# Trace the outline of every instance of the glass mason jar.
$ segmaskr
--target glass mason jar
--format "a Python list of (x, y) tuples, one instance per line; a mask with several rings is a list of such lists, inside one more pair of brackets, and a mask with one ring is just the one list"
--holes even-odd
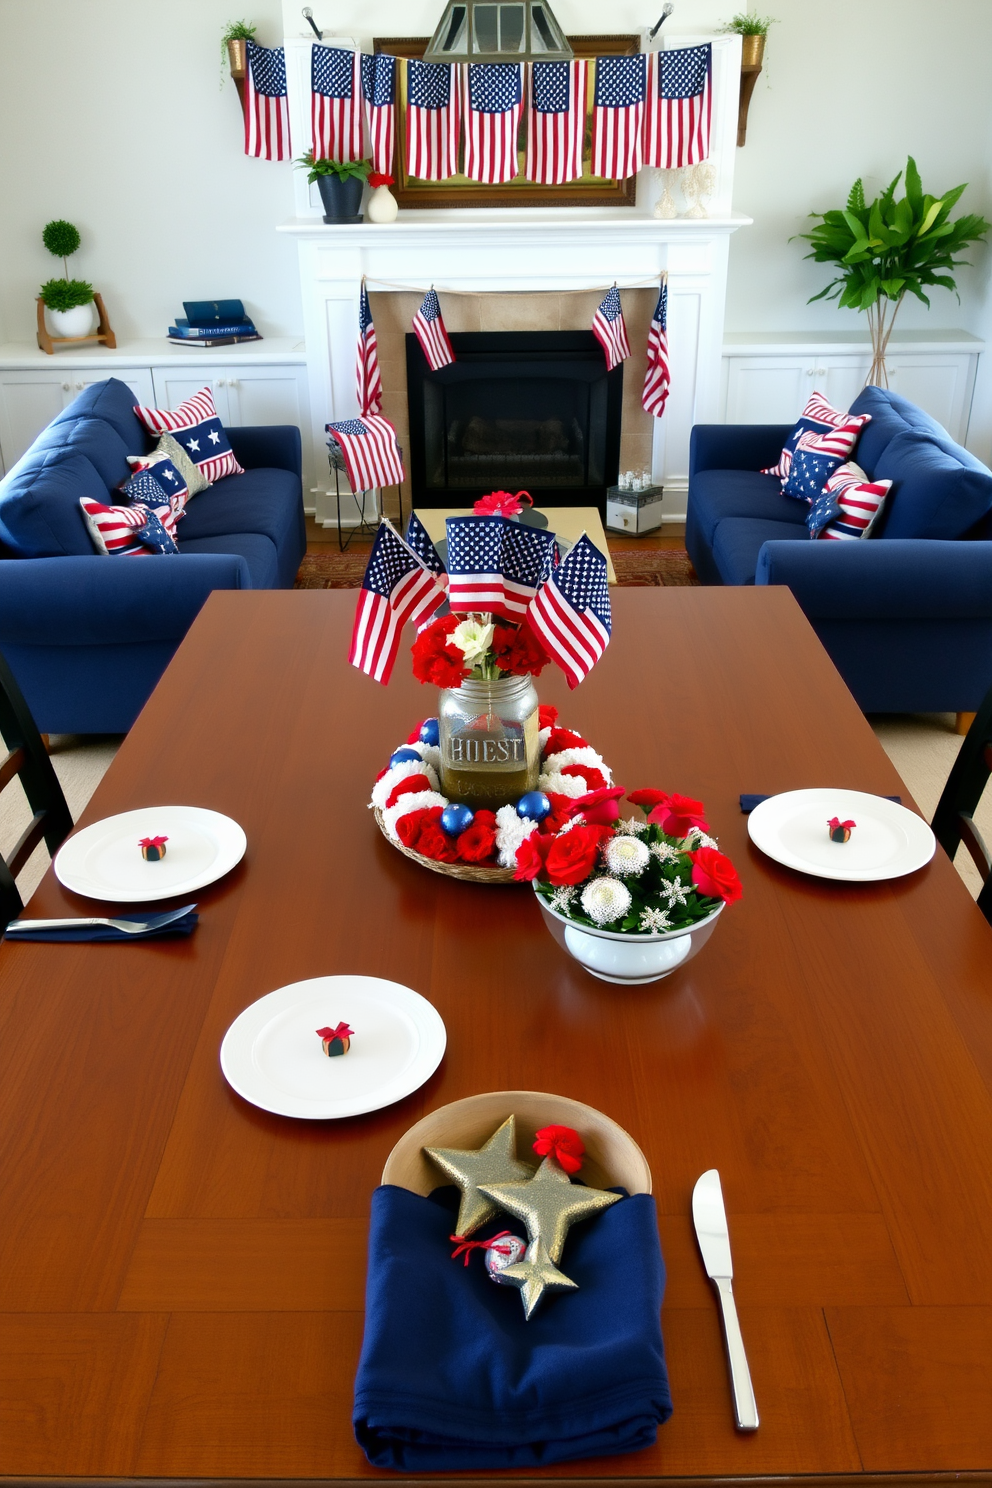
[(451, 802), (494, 811), (537, 787), (540, 768), (538, 698), (531, 676), (509, 676), (495, 680), (465, 680), (459, 688), (441, 690), (439, 704), (440, 788)]

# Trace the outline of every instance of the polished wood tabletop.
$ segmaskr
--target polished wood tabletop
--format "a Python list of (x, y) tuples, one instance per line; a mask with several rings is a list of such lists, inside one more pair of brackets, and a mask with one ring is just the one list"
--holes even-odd
[[(89, 806), (84, 823), (144, 804), (179, 802), (224, 811), (246, 827), (248, 856), (228, 878), (200, 894), (201, 924), (188, 941), (0, 947), (0, 1479), (358, 1480), (374, 1477), (350, 1432), (352, 1388), (360, 1341), (369, 1200), (394, 1141), (429, 1109), (480, 1091), (527, 1087), (575, 1097), (607, 1113), (632, 1133), (651, 1163), (668, 1275), (663, 1324), (675, 1409), (651, 1450), (526, 1475), (590, 1480), (889, 1479), (992, 1471), (992, 933), (944, 855), (905, 880), (855, 887), (795, 875), (751, 848), (737, 795), (829, 783), (884, 794), (906, 791), (786, 589), (618, 590), (613, 642), (601, 664), (574, 695), (549, 668), (538, 690), (606, 756), (621, 784), (676, 789), (704, 800), (713, 832), (738, 866), (745, 889), (700, 955), (662, 983), (621, 989), (591, 978), (557, 948), (527, 888), (487, 888), (451, 881), (411, 864), (379, 835), (366, 804), (373, 775), (437, 695), (413, 682), (402, 654), (387, 690), (347, 666), (353, 592), (220, 593), (211, 597)], [(386, 1111), (335, 1123), (284, 1120), (247, 1105), (223, 1081), (217, 1052), (228, 1024), (260, 995), (298, 979), (344, 971), (377, 975), (410, 985), (436, 1005), (449, 1030), (446, 1057), (425, 1087)], [(739, 1308), (762, 1424), (753, 1435), (735, 1432), (717, 1308), (696, 1251), (689, 1211), (693, 1182), (717, 1166), (727, 1200)], [(32, 915), (93, 911), (48, 876), (29, 907)]]

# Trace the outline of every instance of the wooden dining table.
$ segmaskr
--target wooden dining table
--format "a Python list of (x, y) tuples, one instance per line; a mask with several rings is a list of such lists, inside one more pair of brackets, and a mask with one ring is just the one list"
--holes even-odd
[[(530, 889), (457, 883), (408, 861), (382, 837), (367, 806), (372, 780), (417, 720), (436, 711), (436, 693), (414, 682), (403, 651), (387, 689), (346, 664), (355, 594), (323, 591), (213, 594), (86, 809), (84, 824), (145, 804), (182, 803), (223, 811), (246, 828), (248, 855), (228, 876), (199, 894), (200, 924), (190, 939), (120, 944), (3, 944), (0, 948), (0, 1481), (352, 1482), (376, 1477), (351, 1435), (352, 1390), (361, 1337), (369, 1198), (395, 1141), (429, 1110), (477, 1092), (531, 1088), (576, 1098), (609, 1115), (634, 1136), (650, 1163), (668, 1277), (662, 1320), (675, 1411), (649, 1450), (507, 1476), (606, 1481), (913, 1483), (992, 1472), (992, 933), (944, 853), (909, 877), (861, 886), (801, 876), (751, 846), (738, 795), (829, 784), (911, 799), (788, 591), (784, 588), (615, 590), (613, 644), (576, 693), (549, 667), (538, 691), (607, 758), (620, 784), (677, 790), (705, 801), (710, 828), (737, 866), (745, 889), (696, 959), (659, 983), (621, 988), (594, 979), (562, 952), (545, 927)], [(343, 972), (393, 979), (429, 998), (447, 1024), (447, 1053), (425, 1086), (388, 1109), (338, 1122), (284, 1119), (247, 1104), (225, 1083), (217, 1056), (226, 1028), (256, 998), (299, 979)], [(721, 1172), (735, 1263), (734, 1285), (762, 1424), (754, 1434), (735, 1431), (717, 1307), (694, 1243), (689, 1201), (696, 1178), (711, 1166)], [(28, 908), (31, 916), (94, 912), (48, 874)]]

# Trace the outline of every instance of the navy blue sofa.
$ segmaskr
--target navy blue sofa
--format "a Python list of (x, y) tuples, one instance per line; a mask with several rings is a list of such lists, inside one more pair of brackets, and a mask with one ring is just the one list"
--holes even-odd
[(779, 479), (758, 473), (775, 464), (791, 425), (699, 425), (692, 432), (686, 538), (688, 554), (703, 584), (773, 584), (788, 585), (864, 712), (976, 711), (992, 681), (992, 473), (920, 409), (891, 391), (868, 387), (850, 410), (871, 415), (852, 456), (871, 478), (894, 482), (877, 528), (867, 540), (811, 541), (805, 525), (806, 503), (781, 494)]
[(0, 644), (42, 732), (123, 732), (129, 729), (210, 592), (217, 589), (291, 588), (306, 546), (302, 496), (300, 431), (292, 426), (231, 428), (226, 431), (245, 473), (221, 479), (191, 500), (176, 530), (180, 556), (111, 558), (96, 555), (78, 502), (81, 496), (119, 505), (114, 489), (130, 474), (126, 456), (148, 452), (155, 442), (134, 414), (134, 395), (124, 383), (112, 378), (88, 387), (41, 435), (0, 483)]

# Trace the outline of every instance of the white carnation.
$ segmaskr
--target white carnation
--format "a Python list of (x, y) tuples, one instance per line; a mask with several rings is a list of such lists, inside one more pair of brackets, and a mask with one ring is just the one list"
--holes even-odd
[(563, 768), (569, 765), (586, 765), (598, 769), (603, 775), (609, 786), (613, 783), (612, 773), (598, 752), (590, 746), (582, 746), (562, 750), (548, 756), (544, 762), (547, 773), (560, 773)]
[(620, 876), (640, 876), (650, 860), (650, 856), (647, 846), (635, 837), (625, 836), (615, 836), (607, 841), (603, 853), (604, 862), (609, 871)]
[(540, 754), (543, 754), (545, 750), (552, 731), (551, 727), (547, 727), (539, 730), (538, 737)]
[(443, 808), (449, 804), (444, 796), (434, 791), (422, 791), (420, 792), (410, 792), (402, 796), (395, 805), (383, 811), (383, 821), (388, 833), (393, 840), (400, 841), (395, 825), (401, 817), (413, 811), (439, 806)]
[(426, 744), (419, 741), (413, 745), (407, 746), (416, 750), (421, 756), (425, 763), (430, 765), (436, 771), (440, 771), (441, 765), (441, 752), (438, 745)]
[(533, 821), (520, 818), (514, 805), (507, 804), (500, 808), (496, 813), (496, 845), (499, 865), (505, 868), (514, 868), (516, 864), (516, 851), (523, 841), (538, 829), (538, 823)]
[(540, 774), (538, 788), (542, 791), (555, 793), (575, 799), (588, 793), (588, 786), (584, 777), (578, 776), (564, 776), (557, 772), (548, 772)]
[(403, 761), (389, 769), (385, 775), (372, 787), (372, 803), (381, 810), (385, 809), (386, 804), (392, 791), (399, 782), (413, 775), (424, 774), (429, 779), (432, 789), (438, 789), (439, 781), (434, 768), (422, 761), (411, 760)]
[(586, 885), (581, 894), (581, 905), (586, 914), (598, 925), (605, 925), (622, 918), (630, 908), (632, 900), (630, 892), (625, 885), (612, 878), (596, 878)]

